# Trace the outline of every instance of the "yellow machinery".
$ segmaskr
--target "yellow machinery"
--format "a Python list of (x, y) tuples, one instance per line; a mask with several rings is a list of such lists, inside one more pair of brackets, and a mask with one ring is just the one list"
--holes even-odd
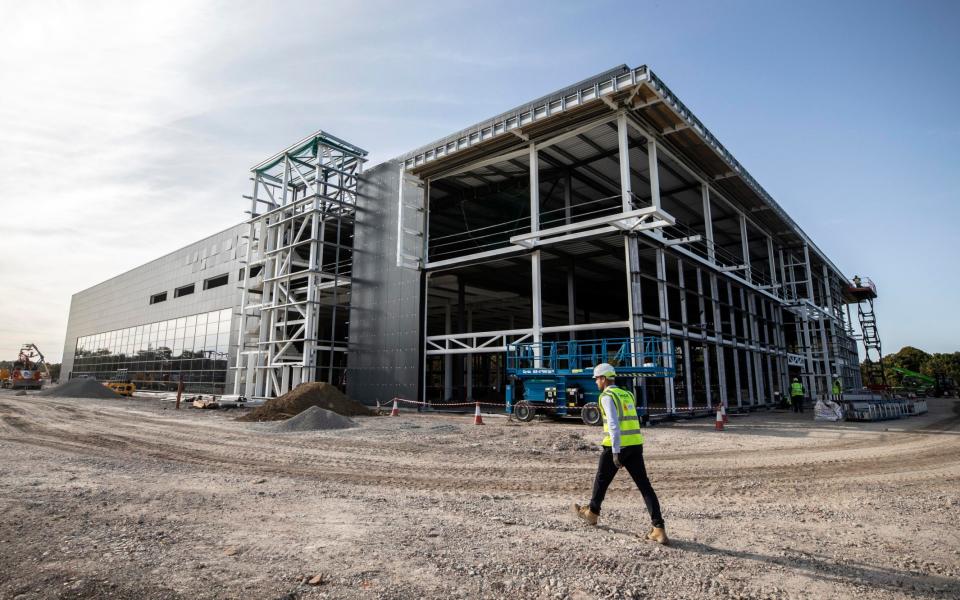
[(105, 382), (104, 385), (118, 394), (122, 396), (131, 397), (136, 390), (135, 385), (131, 382), (125, 382), (112, 381), (108, 382)]
[(136, 386), (131, 381), (127, 369), (120, 369), (117, 373), (117, 377), (110, 381), (104, 382), (104, 385), (119, 395), (131, 398), (136, 390)]

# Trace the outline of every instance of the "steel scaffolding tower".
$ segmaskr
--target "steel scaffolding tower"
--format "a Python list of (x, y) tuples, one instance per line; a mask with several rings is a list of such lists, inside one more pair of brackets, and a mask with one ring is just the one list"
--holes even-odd
[(240, 321), (234, 391), (253, 398), (268, 398), (286, 393), (301, 382), (318, 381), (341, 384), (346, 363), (348, 311), (351, 281), (353, 224), (358, 180), (367, 152), (324, 132), (320, 131), (253, 167), (251, 204), (245, 267), (241, 287)]

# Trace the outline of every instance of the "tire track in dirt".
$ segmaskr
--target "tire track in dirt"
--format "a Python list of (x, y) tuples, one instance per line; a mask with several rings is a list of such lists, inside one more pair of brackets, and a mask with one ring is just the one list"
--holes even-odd
[[(482, 449), (462, 451), (452, 463), (446, 451), (424, 445), (392, 448), (393, 460), (363, 459), (363, 472), (357, 472), (358, 457), (371, 446), (383, 450), (384, 440), (368, 441), (351, 438), (312, 438), (306, 446), (291, 447), (288, 439), (235, 431), (198, 422), (150, 418), (138, 419), (134, 426), (124, 411), (97, 411), (99, 418), (83, 432), (72, 432), (67, 429), (78, 410), (71, 407), (35, 404), (30, 414), (8, 403), (0, 403), (0, 419), (13, 433), (9, 441), (62, 452), (124, 461), (134, 457), (188, 465), (206, 471), (222, 472), (226, 468), (247, 474), (289, 477), (312, 481), (433, 491), (463, 491), (496, 490), (515, 492), (551, 493), (580, 491), (594, 469), (595, 457), (556, 457), (557, 464), (546, 464), (517, 451), (518, 460), (508, 467), (483, 464), (491, 459), (489, 452)], [(956, 429), (960, 416), (956, 415), (910, 433), (880, 436), (862, 448), (870, 453), (832, 461), (778, 463), (774, 465), (717, 465), (706, 469), (702, 458), (690, 458), (685, 462), (670, 460), (670, 469), (663, 469), (665, 489), (682, 490), (746, 479), (762, 480), (765, 486), (792, 485), (798, 479), (814, 478), (822, 480), (917, 471), (932, 466), (954, 465), (959, 461), (955, 436), (947, 434), (931, 440), (932, 434), (950, 432)], [(848, 443), (817, 446), (817, 452), (850, 451)], [(726, 458), (711, 454), (710, 460), (721, 461)], [(502, 453), (492, 459), (502, 461)]]

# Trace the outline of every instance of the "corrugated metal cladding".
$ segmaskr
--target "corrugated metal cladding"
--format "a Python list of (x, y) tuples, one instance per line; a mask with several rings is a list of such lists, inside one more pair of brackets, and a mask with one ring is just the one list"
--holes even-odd
[[(396, 397), (416, 400), (420, 374), (421, 332), (421, 272), (396, 266), (396, 253), (400, 166), (399, 161), (391, 161), (377, 166), (363, 175), (359, 181), (354, 236), (347, 390), (349, 396), (365, 404), (387, 403)], [(422, 194), (422, 190), (413, 184), (404, 189), (405, 200)]]

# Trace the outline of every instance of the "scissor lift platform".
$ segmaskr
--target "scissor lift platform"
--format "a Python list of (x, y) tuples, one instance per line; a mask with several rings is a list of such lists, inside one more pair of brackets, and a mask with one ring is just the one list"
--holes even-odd
[[(595, 425), (602, 422), (598, 406), (599, 394), (593, 381), (593, 367), (605, 362), (615, 367), (617, 384), (631, 391), (638, 399), (638, 414), (646, 420), (646, 404), (642, 394), (636, 394), (641, 378), (665, 378), (674, 376), (676, 363), (674, 343), (671, 339), (651, 336), (633, 338), (609, 338), (589, 340), (575, 340), (514, 344), (508, 348), (506, 369), (510, 382), (507, 393), (507, 411), (523, 421), (531, 421), (538, 413), (558, 418), (579, 415), (585, 423)], [(514, 395), (520, 396), (514, 404)]]

